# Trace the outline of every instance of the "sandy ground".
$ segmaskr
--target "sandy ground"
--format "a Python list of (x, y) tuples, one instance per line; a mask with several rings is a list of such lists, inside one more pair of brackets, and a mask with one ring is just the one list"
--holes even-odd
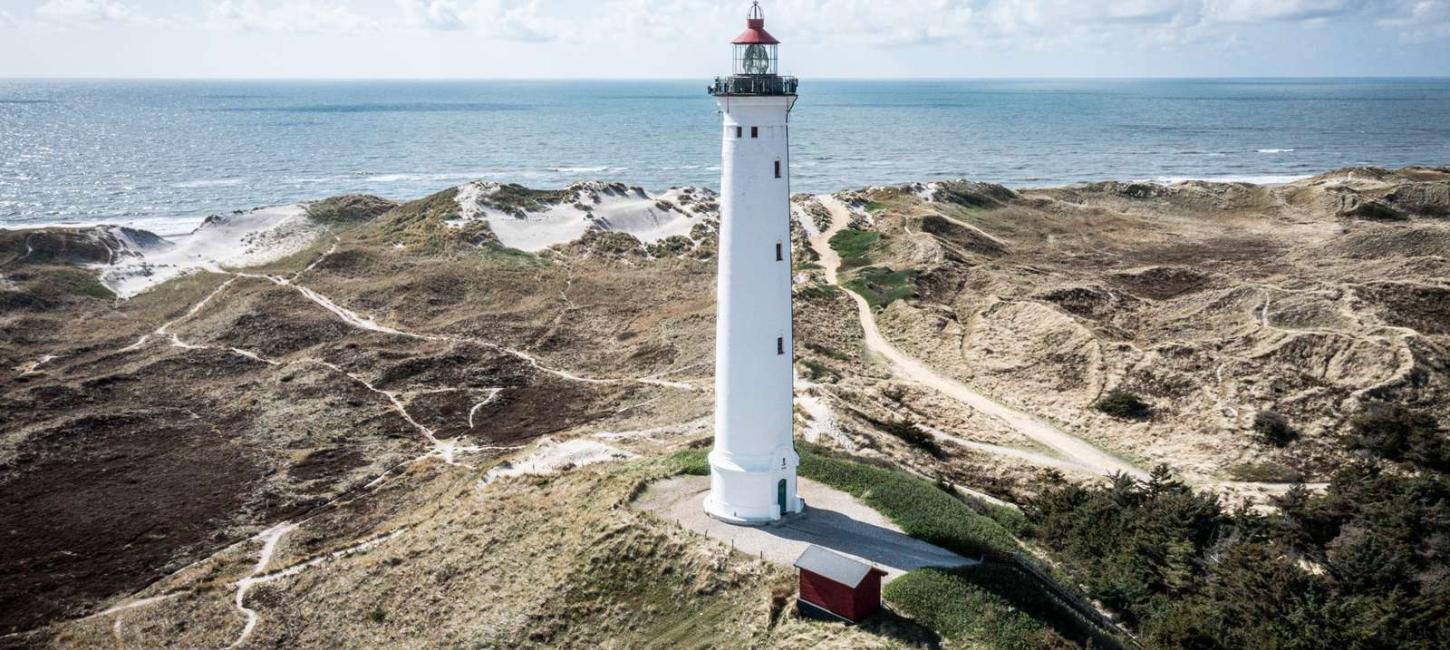
[[(958, 381), (945, 376), (920, 361), (901, 352), (883, 337), (876, 323), (875, 316), (866, 300), (853, 291), (845, 291), (856, 302), (868, 349), (889, 361), (894, 374), (942, 393), (969, 407), (1005, 422), (1015, 430), (1056, 452), (1072, 463), (1098, 474), (1125, 473), (1142, 478), (1148, 474), (1126, 462), (1058, 429), (1040, 418), (1006, 406)], [(830, 238), (850, 223), (851, 217), (848, 209), (837, 199), (831, 196), (819, 196), (819, 200), (832, 214), (832, 225), (812, 240), (812, 245), (820, 255), (827, 279), (831, 284), (839, 284), (837, 270), (840, 265), (839, 257), (829, 244)]]
[(789, 567), (809, 545), (815, 544), (872, 564), (887, 572), (887, 582), (911, 570), (922, 568), (969, 566), (978, 562), (908, 536), (879, 513), (849, 495), (809, 479), (799, 478), (798, 492), (807, 503), (805, 512), (768, 526), (737, 526), (714, 519), (705, 514), (701, 504), (709, 488), (709, 477), (680, 476), (653, 483), (636, 503), (636, 507), (676, 522), (688, 529), (728, 543), (736, 550)]

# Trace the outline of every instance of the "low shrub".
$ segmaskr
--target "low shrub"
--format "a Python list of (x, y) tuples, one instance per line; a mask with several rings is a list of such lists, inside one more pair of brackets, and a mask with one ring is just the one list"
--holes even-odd
[(1282, 448), (1298, 439), (1299, 433), (1290, 423), (1284, 415), (1272, 410), (1266, 410), (1258, 413), (1255, 417), (1253, 429), (1257, 435), (1257, 439), (1266, 444), (1276, 447)]
[(1450, 470), (1450, 453), (1441, 437), (1439, 423), (1433, 416), (1391, 403), (1373, 402), (1366, 405), (1351, 421), (1352, 432), (1347, 442), (1351, 448), (1363, 449), (1383, 458), (1398, 461), (1407, 461), (1442, 471)]
[(950, 641), (970, 648), (973, 641), (995, 649), (1080, 648), (1042, 622), (1035, 619), (1009, 599), (972, 583), (966, 576), (994, 571), (989, 564), (953, 571), (927, 568), (909, 572), (886, 585), (883, 596), (900, 612), (931, 628)]
[(1293, 483), (1302, 482), (1305, 477), (1303, 473), (1290, 467), (1274, 462), (1251, 462), (1230, 466), (1227, 471), (1233, 479), (1241, 481), (1276, 483)]
[(923, 451), (940, 460), (946, 458), (946, 454), (933, 436), (911, 421), (904, 419), (896, 419), (884, 422), (873, 422), (883, 431), (899, 439), (913, 447)]
[(806, 369), (805, 378), (810, 381), (817, 381), (831, 383), (838, 381), (841, 377), (840, 373), (829, 366), (817, 361), (810, 359), (804, 359), (799, 363)]
[(1151, 406), (1137, 394), (1121, 389), (1115, 389), (1102, 397), (1091, 406), (1097, 410), (1113, 417), (1131, 420), (1144, 420), (1151, 417)]

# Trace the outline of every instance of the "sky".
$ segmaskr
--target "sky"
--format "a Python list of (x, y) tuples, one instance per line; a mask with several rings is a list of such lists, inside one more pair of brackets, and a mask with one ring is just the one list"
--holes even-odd
[[(748, 2), (703, 0), (0, 0), (0, 77), (187, 78), (703, 78), (729, 70), (729, 41), (742, 29)], [(811, 78), (1196, 77), (1450, 76), (1450, 0), (765, 0), (767, 28), (782, 41), (782, 72)]]

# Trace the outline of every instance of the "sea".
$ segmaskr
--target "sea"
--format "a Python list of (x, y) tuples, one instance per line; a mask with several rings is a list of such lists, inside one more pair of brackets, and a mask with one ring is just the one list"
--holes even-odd
[[(133, 224), (165, 235), (186, 233), (207, 215), (360, 192), (398, 199), (416, 198), (478, 178), (549, 189), (582, 180), (619, 181), (653, 190), (685, 185), (718, 187), (719, 159), (717, 106), (699, 81), (150, 81), (0, 80), (0, 227), (105, 223)], [(1109, 179), (1167, 181), (1195, 179), (1283, 182), (1346, 166), (1450, 165), (1450, 79), (1012, 80), (877, 81), (803, 79), (792, 123), (792, 188), (798, 192), (819, 192), (937, 179), (966, 178), (1020, 187), (1052, 186)]]

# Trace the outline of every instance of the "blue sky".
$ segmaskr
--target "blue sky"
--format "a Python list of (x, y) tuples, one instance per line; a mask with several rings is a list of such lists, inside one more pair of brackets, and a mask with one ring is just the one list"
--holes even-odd
[[(345, 78), (693, 78), (708, 76), (729, 67), (728, 42), (741, 28), (748, 2), (695, 0), (0, 0), (0, 77)], [(1450, 0), (766, 0), (768, 28), (783, 41), (783, 71), (813, 78), (1248, 76), (1450, 76)]]

